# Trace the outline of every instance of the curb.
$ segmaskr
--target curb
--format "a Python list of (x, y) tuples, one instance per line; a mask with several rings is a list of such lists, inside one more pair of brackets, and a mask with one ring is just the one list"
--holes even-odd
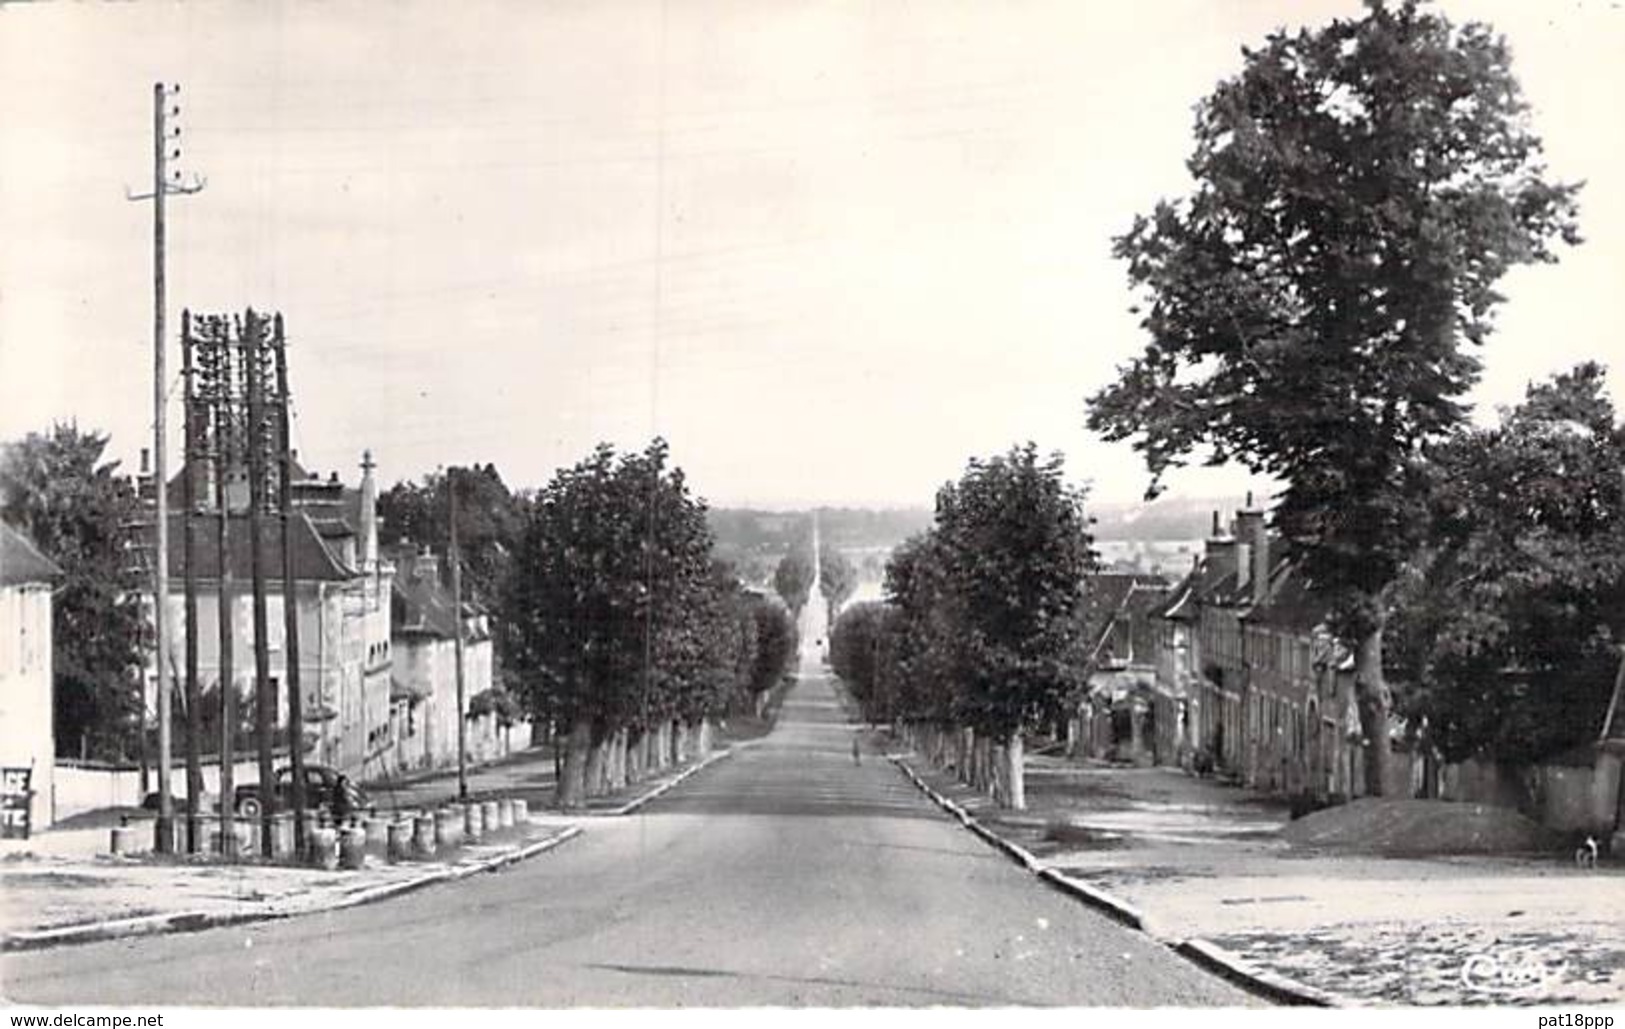
[[(899, 753), (886, 756), (936, 805), (959, 820), (968, 830), (1056, 889), (1091, 906), (1129, 928), (1157, 938), (1147, 928), (1145, 916), (1137, 907), (1099, 888), (1047, 866), (1026, 849), (1002, 837), (977, 821), (968, 811), (927, 784)], [(1352, 1006), (1345, 998), (1253, 966), (1237, 955), (1206, 940), (1195, 938), (1167, 944), (1174, 952), (1199, 967), (1268, 1000), (1285, 1005), (1341, 1008)]]
[(1283, 1005), (1334, 1008), (1343, 1008), (1353, 1006), (1342, 997), (1256, 967), (1237, 955), (1204, 939), (1192, 938), (1175, 945), (1173, 950), (1193, 963), (1253, 992)]
[(272, 921), (312, 914), (343, 910), (400, 896), (440, 882), (456, 881), (484, 872), (493, 871), (547, 851), (581, 835), (584, 830), (574, 824), (556, 835), (469, 865), (441, 868), (414, 878), (351, 893), (327, 903), (243, 911), (187, 911), (7, 934), (0, 942), (0, 951), (13, 952), (169, 933), (190, 932), (255, 922)]
[(1062, 892), (1071, 895), (1104, 912), (1129, 928), (1149, 933), (1144, 916), (1137, 907), (1085, 882), (1066, 875), (1057, 869), (1047, 867), (1037, 872), (1040, 877)]
[(630, 814), (674, 788), (688, 778), (715, 763), (750, 745), (755, 741), (745, 741), (714, 752), (697, 764), (692, 765), (675, 776), (663, 782), (644, 794), (616, 808), (598, 812), (587, 813), (589, 817), (617, 817)]

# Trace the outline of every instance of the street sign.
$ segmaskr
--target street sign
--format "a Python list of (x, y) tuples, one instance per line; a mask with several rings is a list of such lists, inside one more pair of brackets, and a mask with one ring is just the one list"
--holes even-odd
[(31, 825), (31, 807), (33, 792), (31, 788), (32, 768), (7, 767), (0, 770), (0, 837), (28, 839), (30, 835)]

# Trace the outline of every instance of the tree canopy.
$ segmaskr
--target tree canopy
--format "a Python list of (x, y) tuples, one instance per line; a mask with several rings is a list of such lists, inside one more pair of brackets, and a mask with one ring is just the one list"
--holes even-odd
[(141, 732), (143, 704), (140, 674), (151, 638), (138, 590), (151, 587), (135, 574), (142, 565), (125, 549), (130, 527), (139, 516), (139, 503), (129, 480), (117, 474), (118, 462), (104, 460), (108, 436), (60, 423), (44, 434), (32, 433), (0, 450), (0, 515), (23, 529), (64, 574), (54, 599), (54, 727), (59, 744), (77, 750), (82, 741), (90, 754), (106, 758), (120, 757)]
[(886, 604), (855, 604), (836, 621), (830, 660), (868, 716), (939, 728), (966, 727), (984, 741), (1000, 741), (1008, 764), (1001, 801), (1017, 808), (1023, 805), (1022, 735), (1028, 728), (1053, 719), (1083, 683), (1084, 667), (1078, 658), (1087, 573), (1095, 566), (1081, 489), (1067, 485), (1060, 455), (1042, 457), (1030, 442), (993, 458), (972, 460), (961, 478), (938, 491), (935, 526), (896, 548), (886, 568)]
[(1506, 413), (1496, 428), (1465, 430), (1437, 449), (1431, 541), (1399, 592), (1393, 662), (1406, 679), (1398, 704), (1450, 761), (1483, 754), (1510, 761), (1532, 761), (1596, 737), (1619, 663), (1625, 603), (1625, 433), (1607, 396), (1602, 368), (1588, 363), (1529, 389), (1523, 403)]
[(1497, 281), (1512, 265), (1553, 260), (1553, 241), (1577, 242), (1575, 186), (1549, 182), (1504, 41), (1480, 23), (1459, 26), (1409, 0), (1396, 6), (1372, 1), (1365, 16), (1295, 33), (1278, 32), (1244, 55), (1244, 68), (1198, 105), (1190, 170), (1197, 188), (1185, 201), (1160, 203), (1115, 243), (1133, 285), (1145, 298), (1146, 349), (1090, 400), (1089, 426), (1111, 440), (1131, 439), (1146, 460), (1155, 494), (1163, 474), (1201, 450), (1211, 464), (1233, 460), (1286, 483), (1273, 516), (1311, 583), (1333, 600), (1338, 633), (1357, 653), (1356, 678), (1368, 750), (1368, 787), (1380, 793), (1386, 758), (1388, 694), (1380, 672), (1386, 594), (1419, 543), (1427, 479), (1419, 459), (1423, 446), (1454, 431), (1464, 418), (1464, 395), (1480, 373), (1475, 346), (1492, 330)]
[[(572, 737), (570, 753), (597, 747), (622, 730), (638, 735), (665, 722), (698, 723), (725, 710), (731, 700), (752, 689), (761, 673), (757, 650), (763, 626), (731, 568), (713, 560), (704, 504), (691, 496), (682, 470), (670, 464), (668, 444), (658, 438), (641, 452), (619, 454), (607, 443), (571, 468), (561, 470), (535, 498), (517, 541), (502, 603), (509, 672), (528, 709), (538, 718), (550, 719)], [(585, 774), (572, 762), (561, 777), (561, 798), (573, 804), (568, 782)]]
[(851, 596), (857, 585), (857, 570), (839, 550), (829, 546), (823, 546), (820, 551), (819, 566), (819, 588), (828, 605), (831, 618), (835, 617), (841, 606)]
[(489, 463), (434, 472), (415, 483), (403, 480), (378, 495), (379, 540), (382, 545), (415, 544), (446, 554), (449, 545), (450, 509), (448, 482), (454, 476), (457, 484), (457, 527), (467, 586), (483, 600), (499, 599), (511, 552), (524, 518), (525, 499), (510, 490), (493, 464)]
[(774, 588), (792, 612), (799, 613), (809, 599), (814, 577), (814, 571), (810, 554), (807, 548), (798, 546), (782, 557), (775, 569), (773, 577)]

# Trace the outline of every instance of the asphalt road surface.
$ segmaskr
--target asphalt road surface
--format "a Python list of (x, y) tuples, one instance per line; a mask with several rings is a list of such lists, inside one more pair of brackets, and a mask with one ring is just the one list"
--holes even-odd
[(1176, 1006), (1256, 1004), (1251, 997), (1189, 965), (1162, 947), (1051, 890), (938, 812), (877, 753), (853, 764), (850, 733), (829, 680), (806, 676), (786, 701), (777, 729), (759, 744), (715, 765), (632, 817), (590, 821), (585, 837), (505, 871), (344, 912), (202, 932), (7, 955), (0, 959), (0, 988), (13, 1002), (107, 1004), (378, 1006), (834, 1006), (999, 1005)]

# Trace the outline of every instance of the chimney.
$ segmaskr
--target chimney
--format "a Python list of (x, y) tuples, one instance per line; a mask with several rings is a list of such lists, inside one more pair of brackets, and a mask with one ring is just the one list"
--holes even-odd
[(438, 558), (429, 546), (424, 545), (416, 556), (413, 567), (413, 575), (415, 579), (439, 583)]
[(1251, 538), (1245, 530), (1243, 515), (1246, 509), (1238, 510), (1232, 522), (1231, 535), (1234, 542), (1234, 567), (1236, 575), (1236, 585), (1239, 592), (1248, 590), (1251, 580), (1252, 566), (1251, 559)]
[(1253, 505), (1253, 497), (1249, 491), (1245, 508), (1236, 513), (1236, 533), (1238, 540), (1245, 541), (1248, 550), (1247, 559), (1250, 564), (1251, 601), (1255, 604), (1262, 602), (1268, 593), (1270, 566), (1270, 553), (1264, 512)]
[(375, 467), (370, 450), (364, 450), (361, 465), (362, 472), (360, 505), (361, 567), (364, 572), (376, 571), (378, 562), (378, 532), (376, 508), (377, 492), (374, 471)]
[(1219, 511), (1213, 511), (1212, 534), (1205, 542), (1204, 551), (1204, 560), (1217, 576), (1223, 576), (1237, 571), (1236, 560), (1236, 540), (1224, 534)]
[(247, 474), (243, 467), (239, 465), (228, 470), (226, 478), (225, 498), (227, 511), (232, 514), (238, 514), (246, 512), (249, 506), (250, 496)]
[(152, 491), (152, 474), (150, 460), (150, 451), (146, 448), (141, 448), (139, 472), (135, 479), (136, 495), (138, 499), (143, 502), (151, 500), (155, 502), (155, 495)]

